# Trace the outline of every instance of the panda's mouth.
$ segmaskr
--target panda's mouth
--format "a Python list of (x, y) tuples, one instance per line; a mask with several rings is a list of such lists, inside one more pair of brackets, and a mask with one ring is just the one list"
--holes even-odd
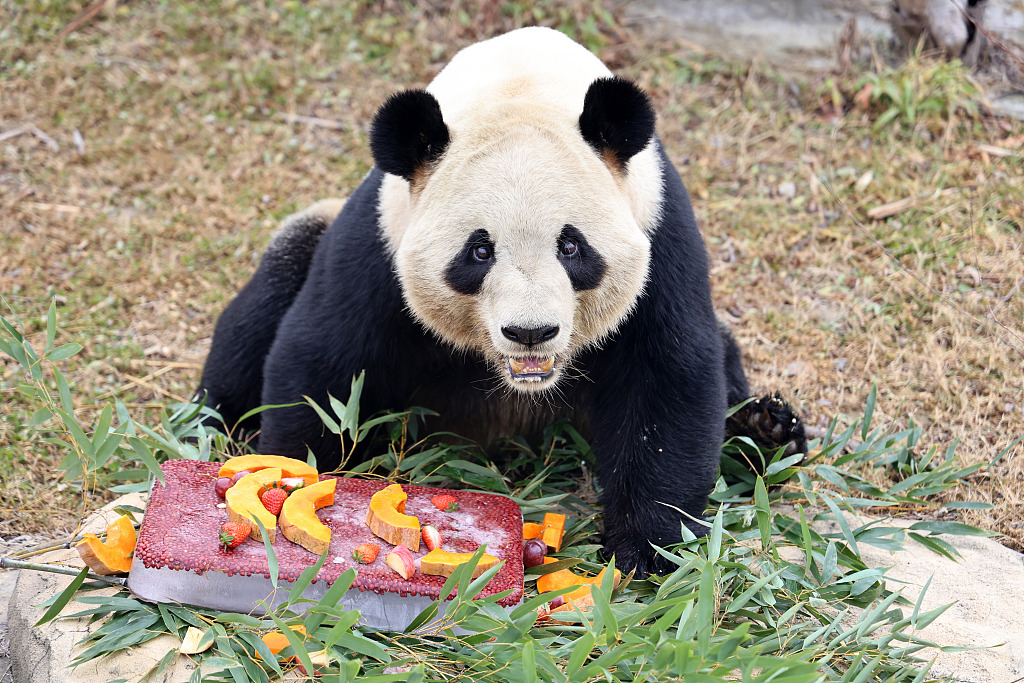
[(542, 356), (506, 357), (506, 364), (512, 379), (520, 381), (537, 381), (551, 376), (554, 370), (555, 356)]

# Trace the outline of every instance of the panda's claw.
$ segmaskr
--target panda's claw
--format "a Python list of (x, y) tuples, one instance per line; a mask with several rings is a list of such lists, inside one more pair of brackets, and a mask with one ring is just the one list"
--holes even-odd
[[(807, 453), (807, 446), (803, 423), (789, 404), (777, 394), (768, 395), (748, 403), (726, 419), (726, 437), (745, 436), (754, 442), (763, 455), (767, 456), (784, 447), (784, 454)], [(745, 461), (760, 463), (760, 458), (754, 456), (744, 458)]]

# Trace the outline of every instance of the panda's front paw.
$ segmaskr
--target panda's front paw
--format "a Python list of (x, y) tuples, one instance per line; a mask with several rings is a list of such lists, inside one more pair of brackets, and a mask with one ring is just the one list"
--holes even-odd
[(625, 574), (635, 570), (635, 578), (641, 579), (651, 575), (666, 575), (676, 570), (678, 566), (661, 555), (655, 550), (647, 539), (641, 536), (634, 539), (624, 539), (618, 542), (607, 542), (605, 548), (605, 555), (614, 556), (616, 567)]
[[(785, 448), (784, 456), (807, 452), (807, 446), (804, 425), (789, 403), (776, 393), (749, 402), (727, 418), (726, 431), (728, 436), (744, 436), (750, 438), (758, 447), (764, 457), (769, 459), (779, 448)], [(754, 470), (761, 471), (760, 458), (748, 458)]]

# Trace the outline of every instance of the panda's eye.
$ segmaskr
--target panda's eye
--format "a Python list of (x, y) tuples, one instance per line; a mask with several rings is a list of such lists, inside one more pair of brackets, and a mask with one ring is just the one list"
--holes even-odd
[(578, 247), (575, 241), (568, 239), (563, 239), (559, 245), (560, 255), (567, 257), (572, 257), (578, 253)]
[(489, 245), (477, 245), (471, 248), (471, 254), (474, 259), (478, 261), (483, 262), (490, 260), (493, 256), (493, 248)]

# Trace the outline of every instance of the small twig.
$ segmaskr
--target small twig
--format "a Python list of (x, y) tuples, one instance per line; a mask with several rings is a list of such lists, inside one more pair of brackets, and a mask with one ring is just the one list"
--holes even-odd
[(978, 151), (986, 153), (992, 156), (1001, 157), (1019, 156), (1022, 154), (1016, 151), (993, 145), (985, 144), (978, 144), (976, 147)]
[(278, 115), (290, 123), (296, 123), (307, 124), (311, 126), (321, 127), (336, 130), (345, 130), (345, 125), (338, 121), (314, 117), (305, 116), (287, 113), (281, 113)]
[(867, 216), (873, 220), (879, 220), (896, 215), (916, 206), (918, 201), (924, 199), (936, 199), (954, 193), (958, 188), (948, 188), (939, 192), (926, 194), (921, 196), (911, 197), (906, 198), (875, 207), (867, 211)]
[(60, 152), (60, 147), (57, 142), (43, 131), (33, 124), (27, 126), (32, 133), (49, 147), (52, 152)]
[(112, 12), (116, 7), (116, 0), (97, 0), (84, 10), (62, 30), (56, 35), (60, 39), (66, 38), (71, 33), (86, 24), (98, 15), (105, 8)]
[(112, 396), (125, 392), (135, 384), (148, 383), (143, 386), (156, 386), (149, 384), (152, 380), (174, 369), (174, 365), (165, 365), (165, 366), (140, 378), (135, 378), (129, 375), (129, 382), (119, 387), (110, 390), (97, 397), (97, 400), (103, 400)]
[(75, 214), (82, 212), (82, 208), (77, 206), (65, 204), (56, 204), (36, 202), (26, 202), (27, 206), (39, 210), (52, 210), (54, 211)]
[(30, 131), (27, 126), (21, 126), (16, 128), (0, 133), (0, 142), (16, 137)]
[[(81, 571), (81, 569), (36, 563), (24, 562), (11, 558), (0, 556), (0, 568), (5, 569), (21, 569), (66, 575), (77, 576)], [(88, 579), (105, 582), (113, 585), (122, 586), (127, 586), (127, 578), (123, 577), (115, 577), (98, 575), (90, 572), (86, 575)]]
[(166, 367), (200, 370), (204, 367), (202, 364), (194, 362), (178, 361), (141, 360), (132, 358), (129, 362), (130, 365), (138, 365)]
[(83, 539), (81, 535), (65, 541), (51, 542), (36, 546), (14, 553), (11, 557), (21, 560), (53, 550), (65, 549), (69, 549), (74, 546), (72, 545)]

